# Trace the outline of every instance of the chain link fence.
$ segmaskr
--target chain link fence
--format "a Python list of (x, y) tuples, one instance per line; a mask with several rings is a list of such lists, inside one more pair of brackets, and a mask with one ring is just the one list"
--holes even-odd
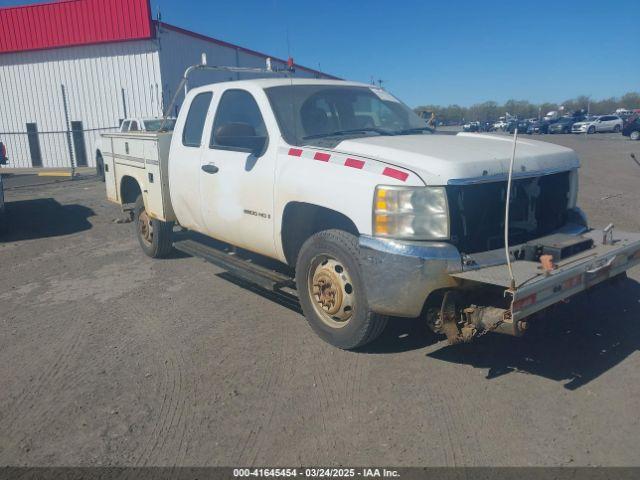
[(119, 126), (94, 128), (84, 128), (81, 121), (70, 121), (70, 130), (44, 131), (38, 131), (36, 123), (26, 123), (26, 131), (0, 132), (0, 142), (4, 143), (7, 153), (8, 163), (4, 168), (42, 168), (69, 169), (74, 170), (79, 167), (94, 167), (101, 134), (118, 131)]

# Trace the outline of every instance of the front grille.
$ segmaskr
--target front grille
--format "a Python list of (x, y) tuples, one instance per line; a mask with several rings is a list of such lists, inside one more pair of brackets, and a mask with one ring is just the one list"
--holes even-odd
[[(461, 252), (470, 254), (504, 247), (504, 218), (507, 181), (446, 187), (451, 221), (451, 242), (456, 245)], [(549, 234), (566, 223), (570, 189), (570, 171), (561, 173), (513, 181), (510, 211), (510, 244), (515, 245)]]

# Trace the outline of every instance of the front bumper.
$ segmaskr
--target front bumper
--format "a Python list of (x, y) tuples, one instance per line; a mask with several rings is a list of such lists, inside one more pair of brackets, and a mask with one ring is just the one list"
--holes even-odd
[(383, 239), (367, 236), (360, 236), (360, 263), (369, 305), (372, 310), (381, 314), (403, 317), (416, 317), (420, 315), (424, 304), (429, 294), (438, 289), (455, 287), (458, 283), (450, 274), (462, 271), (462, 257), (456, 247), (444, 242), (414, 242)]
[[(442, 242), (412, 242), (381, 239), (367, 236), (360, 236), (360, 263), (370, 308), (377, 313), (402, 317), (420, 317), (426, 300), (435, 290), (486, 287), (509, 289), (510, 283), (503, 251), (486, 252), (463, 257), (454, 245)], [(586, 232), (584, 227), (576, 226), (563, 228), (563, 233), (595, 239), (593, 248), (558, 262), (556, 270), (546, 273), (541, 270), (540, 263), (522, 260), (512, 262), (518, 288), (511, 294), (512, 302), (509, 314), (514, 322), (520, 320), (621, 273), (640, 263), (640, 234), (635, 233), (615, 232), (614, 238), (608, 243), (603, 243), (602, 232), (593, 230)], [(515, 251), (522, 246), (512, 246), (510, 250)]]

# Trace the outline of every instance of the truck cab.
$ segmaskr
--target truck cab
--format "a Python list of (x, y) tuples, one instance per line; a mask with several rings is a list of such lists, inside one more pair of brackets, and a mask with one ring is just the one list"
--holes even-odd
[[(586, 219), (576, 204), (579, 160), (573, 150), (542, 142), (482, 134), (439, 135), (432, 130), (413, 111), (384, 89), (354, 82), (286, 78), (247, 80), (212, 84), (189, 91), (172, 132), (104, 134), (107, 197), (133, 212), (141, 248), (152, 257), (166, 256), (174, 246), (239, 270), (236, 260), (220, 260), (219, 255), (172, 240), (174, 224), (281, 263), (293, 273), (289, 282), (277, 280), (277, 274), (261, 273), (275, 289), (286, 285), (295, 287), (303, 311), (314, 331), (328, 342), (343, 349), (357, 348), (374, 340), (392, 317), (423, 317), (434, 331), (446, 335), (451, 343), (468, 341), (487, 330), (521, 336), (532, 314), (625, 271), (640, 261), (640, 235), (607, 230), (606, 235), (589, 229)], [(260, 275), (251, 263), (246, 279)], [(511, 210), (505, 227), (506, 197)]]

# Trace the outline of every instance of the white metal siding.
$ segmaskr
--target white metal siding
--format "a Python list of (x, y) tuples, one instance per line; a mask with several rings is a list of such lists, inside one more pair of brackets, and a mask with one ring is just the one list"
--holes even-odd
[[(97, 129), (118, 126), (118, 120), (124, 117), (122, 94), (124, 88), (128, 116), (159, 116), (162, 110), (162, 98), (159, 61), (156, 42), (144, 40), (0, 55), (0, 139), (6, 144), (11, 167), (31, 167), (31, 159), (27, 135), (10, 135), (6, 132), (26, 132), (26, 123), (36, 123), (39, 132), (66, 130), (61, 89), (61, 85), (65, 86), (69, 111), (69, 121), (83, 121), (83, 129)], [(39, 134), (40, 145), (44, 167), (70, 167), (70, 162), (66, 135), (58, 134)], [(101, 132), (97, 131), (84, 134), (89, 165), (95, 165), (95, 143)]]
[[(266, 68), (266, 61), (265, 57), (247, 52), (242, 49), (218, 44), (207, 40), (182, 33), (160, 26), (158, 32), (160, 51), (160, 66), (162, 74), (165, 108), (167, 107), (186, 69), (190, 66), (201, 62), (201, 54), (206, 52), (208, 65), (255, 67)], [(190, 88), (207, 84), (238, 79), (265, 77), (270, 77), (270, 75), (243, 74), (223, 72), (204, 71), (191, 74), (189, 84)], [(305, 78), (314, 78), (314, 73), (299, 68), (294, 76)], [(176, 104), (178, 108), (182, 103), (184, 95), (181, 93)], [(273, 61), (274, 66), (279, 68), (286, 66), (281, 62)]]
[[(69, 111), (69, 122), (82, 121), (84, 130), (117, 128), (123, 117), (160, 117), (168, 104), (186, 68), (201, 61), (201, 53), (206, 52), (210, 65), (265, 67), (265, 58), (231, 45), (224, 45), (167, 28), (160, 27), (156, 39), (134, 41), (5, 54), (0, 54), (0, 139), (6, 144), (11, 167), (32, 167), (31, 157), (26, 129), (26, 123), (36, 123), (39, 132), (62, 132), (66, 130), (61, 85), (65, 86)], [(39, 133), (39, 138), (43, 167), (71, 167), (67, 139), (65, 133)], [(190, 82), (190, 87), (227, 80), (255, 77), (251, 74), (235, 74), (210, 72), (195, 72)], [(96, 142), (103, 131), (86, 131), (84, 136), (88, 165), (95, 165)], [(295, 75), (301, 77), (314, 77), (314, 73), (300, 68)], [(123, 89), (127, 108), (125, 116), (122, 94)], [(273, 61), (275, 66), (283, 67), (282, 62)], [(183, 101), (180, 97), (177, 106)]]

